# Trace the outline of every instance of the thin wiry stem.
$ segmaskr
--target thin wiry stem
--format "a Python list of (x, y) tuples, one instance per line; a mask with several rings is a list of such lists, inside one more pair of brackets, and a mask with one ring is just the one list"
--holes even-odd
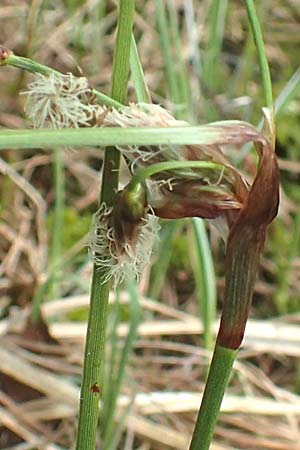
[(268, 61), (266, 55), (264, 44), (263, 37), (260, 25), (256, 12), (253, 0), (245, 0), (245, 4), (252, 33), (254, 41), (256, 46), (258, 59), (260, 67), (263, 87), (266, 105), (267, 107), (272, 108), (273, 106), (273, 102), (272, 85), (269, 67)]
[(264, 111), (267, 113), (267, 130), (273, 149), (275, 149), (275, 137), (276, 133), (275, 120), (275, 113), (273, 99), (272, 88), (272, 84), (269, 66), (265, 50), (264, 42), (259, 20), (257, 16), (253, 0), (245, 0), (245, 4), (251, 29), (257, 52), (258, 59), (260, 68), (263, 90), (265, 101), (268, 111)]
[(215, 349), (211, 363), (201, 404), (195, 429), (190, 447), (190, 450), (207, 450), (209, 449), (217, 419), (226, 387), (230, 376), (237, 351), (221, 347), (217, 345)]
[[(26, 129), (22, 130), (6, 130), (0, 133), (0, 150), (10, 148), (20, 149), (31, 148), (53, 148), (62, 146), (62, 142), (66, 146), (74, 147), (91, 146), (105, 147), (113, 145), (122, 146), (136, 146), (181, 145), (213, 145), (239, 144), (251, 141), (258, 135), (256, 129), (245, 122), (237, 121), (224, 121), (198, 126), (151, 128), (141, 127), (122, 128), (118, 127), (110, 128), (90, 128), (49, 130), (49, 129), (30, 130)], [(242, 133), (244, 128), (245, 134)]]
[[(46, 76), (50, 76), (52, 74), (62, 75), (61, 72), (55, 70), (48, 66), (39, 63), (29, 58), (21, 57), (13, 54), (10, 50), (0, 47), (0, 66), (4, 66), (6, 65), (21, 69), (32, 73)], [(122, 103), (110, 97), (95, 89), (93, 89), (94, 94), (101, 103), (108, 106), (119, 108), (122, 106)]]
[[(99, 414), (99, 403), (102, 387), (101, 371), (105, 356), (105, 345), (109, 287), (109, 283), (105, 282), (106, 276), (106, 270), (101, 270), (94, 264), (91, 293), (91, 297), (84, 362), (83, 376), (80, 401), (80, 408), (77, 437), (77, 450), (94, 450), (96, 446), (96, 436)], [(125, 103), (127, 92), (127, 86), (129, 70), (129, 62), (132, 30), (134, 18), (134, 0), (121, 0), (120, 4), (115, 52), (114, 57), (112, 84), (112, 98), (121, 103)], [(103, 172), (101, 196), (100, 203), (106, 203), (108, 207), (112, 204), (114, 195), (118, 185), (119, 152), (112, 147), (106, 151), (105, 156)]]
[(171, 171), (182, 168), (209, 169), (220, 175), (226, 169), (222, 165), (209, 161), (167, 161), (154, 164), (137, 170), (131, 182), (132, 187), (137, 183), (143, 182), (148, 178), (152, 176), (161, 172), (167, 171)]

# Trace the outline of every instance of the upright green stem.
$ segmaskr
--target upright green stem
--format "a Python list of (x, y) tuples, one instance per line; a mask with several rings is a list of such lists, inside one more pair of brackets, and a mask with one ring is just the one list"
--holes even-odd
[(275, 123), (275, 113), (273, 101), (272, 86), (271, 77), (264, 44), (263, 37), (259, 21), (256, 12), (253, 0), (245, 0), (245, 4), (251, 29), (257, 52), (260, 69), (264, 95), (265, 99), (265, 103), (269, 111), (269, 117), (267, 117), (267, 133), (272, 145), (272, 148), (275, 149), (275, 138), (276, 134)]
[[(205, 450), (209, 448), (222, 400), (229, 377), (231, 368), (238, 349), (242, 341), (249, 312), (259, 260), (259, 256), (263, 245), (267, 226), (277, 214), (279, 195), (279, 183), (278, 166), (269, 142), (261, 158), (258, 173), (249, 193), (247, 201), (235, 223), (231, 228), (226, 251), (226, 263), (225, 290), (221, 320), (212, 366), (209, 373), (200, 410), (198, 415), (190, 450)], [(264, 192), (263, 197), (260, 192)]]
[(272, 85), (270, 73), (264, 45), (263, 37), (259, 21), (256, 12), (253, 0), (245, 0), (245, 4), (251, 29), (257, 52), (261, 74), (264, 94), (265, 98), (266, 106), (271, 109), (273, 108), (273, 104)]
[(267, 225), (273, 220), (277, 213), (279, 198), (279, 172), (274, 152), (275, 130), (271, 79), (267, 59), (265, 53), (262, 35), (259, 23), (252, 0), (245, 0), (248, 16), (258, 55), (266, 104), (270, 112), (269, 129), (271, 146), (267, 140), (263, 149), (259, 148), (260, 161), (257, 175), (253, 183), (247, 199), (235, 223), (231, 228), (226, 253), (226, 264), (225, 293), (220, 326), (212, 362), (208, 377), (191, 444), (190, 450), (208, 450), (210, 445), (221, 404), (234, 360), (238, 349), (242, 341), (249, 311), (259, 259), (259, 255), (263, 246)]
[(210, 367), (198, 417), (197, 423), (190, 447), (190, 450), (207, 450), (209, 449), (217, 419), (225, 391), (231, 372), (237, 351), (216, 345)]
[(227, 249), (226, 260), (225, 294), (220, 327), (214, 353), (205, 388), (201, 405), (196, 424), (190, 450), (208, 450), (210, 445), (223, 397), (229, 378), (234, 360), (242, 340), (250, 306), (258, 263), (258, 258), (265, 234), (259, 228), (256, 232), (255, 227), (239, 227), (236, 233), (232, 235)]
[(127, 93), (127, 87), (129, 74), (130, 60), (130, 54), (132, 34), (134, 19), (134, 0), (120, 0), (119, 5), (119, 18), (117, 32), (116, 43), (113, 66), (112, 80), (111, 97), (118, 102), (122, 104), (126, 103)]
[[(85, 352), (82, 384), (80, 400), (80, 407), (76, 450), (96, 450), (96, 436), (99, 414), (99, 402), (102, 389), (101, 368), (105, 358), (105, 345), (109, 288), (109, 284), (103, 282), (106, 272), (99, 270), (95, 264), (93, 272), (90, 307)], [(129, 73), (129, 63), (131, 39), (134, 17), (134, 0), (120, 0), (116, 44), (114, 57), (112, 83), (112, 98), (121, 103), (125, 103), (127, 92), (127, 85)], [(115, 148), (106, 150), (104, 162), (101, 197), (100, 202), (111, 206), (118, 184), (119, 153)]]

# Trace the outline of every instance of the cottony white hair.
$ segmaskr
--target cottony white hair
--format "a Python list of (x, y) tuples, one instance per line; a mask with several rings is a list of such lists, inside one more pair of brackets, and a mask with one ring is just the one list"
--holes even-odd
[(65, 75), (53, 72), (48, 76), (37, 74), (35, 80), (30, 83), (27, 90), (20, 94), (28, 96), (25, 105), (25, 112), (32, 121), (35, 128), (39, 128), (48, 125), (54, 128), (61, 128), (85, 126), (90, 126), (92, 119), (98, 116), (104, 110), (98, 105), (91, 104), (92, 91), (88, 84), (88, 80), (83, 77), (76, 77), (70, 73)]
[[(142, 103), (136, 104), (132, 103), (128, 106), (124, 106), (119, 109), (114, 108), (110, 108), (104, 116), (103, 126), (117, 126), (125, 128), (130, 127), (168, 127), (189, 126), (187, 122), (175, 119), (168, 111), (159, 105)], [(140, 147), (134, 145), (130, 146), (117, 146), (121, 153), (130, 161), (133, 172), (136, 167), (152, 164), (159, 162), (177, 160), (184, 160), (180, 153), (179, 147), (175, 145), (168, 145), (150, 146), (144, 145)]]
[(157, 241), (159, 228), (158, 218), (152, 214), (148, 214), (140, 227), (134, 247), (127, 243), (123, 246), (123, 251), (120, 255), (116, 249), (114, 234), (114, 230), (108, 224), (112, 209), (107, 207), (104, 202), (94, 216), (90, 234), (89, 248), (92, 259), (96, 266), (100, 270), (105, 270), (106, 274), (103, 283), (108, 282), (112, 277), (114, 281), (113, 286), (115, 288), (126, 279), (134, 279), (139, 280), (141, 274), (143, 270), (150, 261), (155, 242)]

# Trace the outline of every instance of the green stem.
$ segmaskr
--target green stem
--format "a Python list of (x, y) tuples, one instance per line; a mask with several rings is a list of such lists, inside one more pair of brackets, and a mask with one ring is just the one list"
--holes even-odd
[(132, 33), (134, 18), (134, 0), (120, 0), (119, 5), (119, 18), (117, 32), (116, 43), (113, 66), (112, 82), (111, 97), (118, 102), (122, 104), (125, 104), (127, 96), (127, 89), (130, 64), (130, 52), (132, 41)]
[[(99, 402), (102, 389), (101, 370), (105, 357), (105, 343), (108, 305), (109, 289), (109, 283), (103, 281), (106, 275), (106, 271), (100, 271), (95, 264), (93, 273), (90, 306), (84, 362), (83, 375), (80, 400), (80, 406), (76, 450), (96, 450), (96, 436), (99, 414)], [(121, 103), (125, 103), (127, 92), (127, 86), (129, 71), (129, 63), (131, 39), (134, 17), (134, 0), (120, 0), (117, 34), (113, 66), (112, 87), (112, 98)], [(105, 154), (101, 195), (100, 203), (105, 202), (109, 207), (112, 203), (118, 184), (119, 152), (115, 149), (108, 149)]]
[[(126, 372), (127, 363), (137, 336), (138, 325), (140, 321), (141, 312), (139, 302), (139, 296), (137, 291), (135, 282), (132, 280), (128, 280), (126, 285), (130, 298), (130, 321), (129, 319), (130, 326), (119, 359), (119, 363), (113, 385), (112, 386), (113, 374), (111, 374), (109, 381), (110, 384), (109, 389), (111, 393), (110, 400), (111, 400), (109, 405), (106, 419), (107, 425), (107, 429), (105, 426), (105, 434), (103, 440), (103, 448), (110, 449), (113, 441), (113, 437), (115, 433), (115, 416), (117, 405), (117, 401)], [(117, 335), (113, 338), (117, 341)], [(114, 334), (117, 334), (116, 329)]]
[(245, 4), (251, 29), (257, 52), (258, 56), (264, 94), (266, 106), (268, 107), (269, 113), (268, 112), (269, 117), (265, 117), (265, 121), (266, 129), (265, 133), (270, 141), (274, 151), (275, 149), (276, 131), (275, 120), (275, 111), (273, 102), (272, 85), (269, 67), (266, 55), (262, 32), (258, 18), (256, 12), (253, 0), (245, 0)]
[(235, 358), (237, 354), (236, 350), (225, 348), (219, 345), (216, 345), (211, 364), (205, 388), (199, 413), (197, 419), (196, 425), (190, 448), (190, 450), (208, 450), (211, 442), (215, 426), (220, 409), (225, 390), (229, 379)]
[(246, 201), (237, 219), (231, 228), (227, 244), (226, 257), (225, 291), (220, 326), (215, 349), (212, 366), (209, 375), (190, 450), (205, 450), (209, 447), (217, 417), (234, 358), (243, 338), (250, 307), (259, 260), (259, 256), (263, 246), (267, 227), (277, 214), (279, 198), (279, 172), (277, 162), (269, 142), (264, 148), (263, 155), (260, 159), (258, 171)]
[(253, 0), (245, 0), (245, 5), (247, 10), (248, 18), (250, 25), (254, 41), (256, 46), (260, 68), (265, 99), (266, 105), (272, 113), (273, 105), (272, 85), (269, 67), (265, 51), (263, 37), (259, 21), (256, 12)]
[(108, 305), (109, 285), (102, 283), (102, 277), (106, 274), (94, 267), (92, 280), (91, 295), (87, 335), (86, 339), (82, 385), (80, 399), (80, 407), (77, 434), (77, 439), (76, 450), (95, 450), (96, 446), (96, 435), (98, 423), (99, 411), (99, 403), (102, 387), (102, 383), (100, 377), (102, 358), (104, 358), (104, 348), (106, 332), (106, 326)]
[[(238, 145), (260, 138), (255, 128), (244, 122), (236, 121), (223, 121), (200, 126), (171, 127), (153, 128), (141, 128), (137, 127), (125, 128), (118, 127), (110, 128), (53, 129), (17, 130), (5, 130), (0, 132), (0, 150), (11, 148), (19, 149), (32, 148), (52, 148), (64, 146), (77, 147), (87, 146), (100, 147), (105, 147), (114, 145), (118, 146), (169, 145), (225, 145), (229, 143)], [(244, 136), (240, 131), (240, 126), (248, 128), (249, 132)]]
[[(21, 69), (36, 74), (40, 74), (44, 76), (49, 76), (54, 73), (58, 75), (63, 75), (62, 73), (51, 68), (45, 65), (38, 63), (31, 59), (14, 55), (13, 53), (9, 53), (7, 57), (0, 59), (0, 66), (4, 66), (6, 65)], [(95, 89), (92, 89), (99, 102), (107, 106), (112, 107), (118, 108), (122, 107), (122, 103), (110, 97)]]
[(190, 450), (205, 450), (209, 448), (218, 414), (234, 360), (242, 341), (250, 307), (258, 263), (258, 257), (264, 241), (264, 233), (260, 226), (256, 228), (244, 224), (237, 227), (232, 231), (227, 245), (226, 260), (225, 292), (220, 326), (211, 367), (209, 373), (196, 425)]
[(61, 73), (45, 65), (38, 63), (31, 59), (14, 55), (13, 53), (9, 53), (7, 57), (1, 61), (0, 65), (6, 65), (21, 69), (35, 74), (37, 73), (46, 76), (48, 76), (54, 73), (61, 76)]
[(218, 171), (222, 172), (225, 166), (208, 161), (169, 161), (165, 162), (158, 163), (138, 169), (135, 173), (130, 183), (131, 187), (134, 188), (138, 184), (142, 183), (148, 178), (158, 173), (167, 171), (172, 170), (188, 168), (203, 169), (210, 169), (214, 171)]

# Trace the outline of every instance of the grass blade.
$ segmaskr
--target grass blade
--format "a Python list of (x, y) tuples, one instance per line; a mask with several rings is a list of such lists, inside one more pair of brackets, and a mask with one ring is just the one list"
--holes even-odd
[(195, 218), (192, 221), (194, 235), (195, 251), (197, 260), (196, 262), (195, 275), (197, 294), (197, 298), (198, 300), (204, 327), (204, 340), (205, 348), (211, 349), (213, 344), (213, 332), (212, 328), (216, 313), (216, 282), (211, 251), (205, 227), (203, 220)]
[(145, 82), (143, 69), (140, 60), (136, 43), (133, 34), (132, 36), (132, 40), (130, 54), (130, 64), (133, 81), (137, 97), (138, 102), (151, 103), (151, 99), (148, 88)]

